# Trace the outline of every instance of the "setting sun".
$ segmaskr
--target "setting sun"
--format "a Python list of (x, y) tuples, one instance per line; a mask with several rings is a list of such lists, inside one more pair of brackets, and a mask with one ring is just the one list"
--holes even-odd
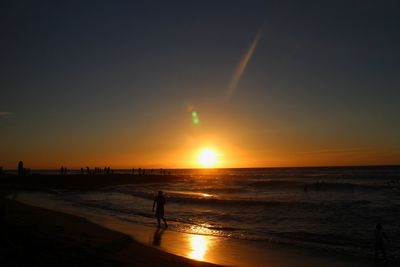
[(206, 167), (214, 167), (218, 162), (218, 154), (214, 149), (208, 148), (203, 148), (200, 152), (198, 158), (198, 162), (201, 166)]

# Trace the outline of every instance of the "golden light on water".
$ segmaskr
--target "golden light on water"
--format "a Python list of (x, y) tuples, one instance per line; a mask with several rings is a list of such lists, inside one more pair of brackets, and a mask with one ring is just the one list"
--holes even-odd
[(215, 149), (209, 148), (204, 148), (199, 152), (198, 159), (198, 163), (203, 167), (215, 167), (218, 163), (218, 154)]
[(206, 237), (201, 235), (193, 235), (189, 238), (191, 238), (190, 243), (191, 247), (188, 256), (189, 258), (201, 261), (203, 261), (208, 247), (208, 241)]

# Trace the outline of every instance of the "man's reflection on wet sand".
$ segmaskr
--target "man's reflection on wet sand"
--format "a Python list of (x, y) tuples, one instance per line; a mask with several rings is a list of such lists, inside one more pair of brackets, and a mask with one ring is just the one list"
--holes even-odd
[(159, 247), (161, 244), (162, 240), (162, 236), (165, 231), (165, 229), (157, 228), (155, 232), (154, 232), (152, 244), (155, 246)]

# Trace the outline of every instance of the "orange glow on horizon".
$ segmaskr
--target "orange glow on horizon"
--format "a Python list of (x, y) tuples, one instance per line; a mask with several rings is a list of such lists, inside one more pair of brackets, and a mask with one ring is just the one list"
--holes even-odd
[[(146, 168), (146, 169), (157, 168), (171, 169), (180, 168), (237, 168), (268, 167), (300, 167), (374, 165), (400, 165), (400, 153), (396, 147), (387, 147), (384, 143), (373, 145), (353, 142), (349, 140), (345, 143), (336, 141), (329, 145), (311, 141), (304, 135), (298, 135), (294, 139), (290, 130), (263, 131), (252, 126), (250, 122), (242, 123), (239, 128), (236, 122), (212, 116), (207, 111), (202, 111), (202, 125), (198, 126), (187, 120), (186, 111), (182, 123), (178, 123), (173, 127), (161, 127), (157, 124), (149, 135), (147, 131), (136, 132), (132, 129), (125, 131), (114, 131), (105, 136), (103, 131), (96, 135), (92, 132), (78, 136), (60, 135), (56, 142), (52, 140), (22, 138), (17, 147), (11, 142), (4, 142), (3, 153), (7, 152), (7, 156), (3, 156), (0, 165), (6, 170), (16, 169), (18, 161), (23, 160), (25, 168), (38, 169), (58, 169), (62, 166), (72, 169), (99, 167), (109, 166), (113, 169)], [(210, 149), (212, 152), (200, 152), (204, 149)], [(98, 137), (93, 141), (93, 136)]]

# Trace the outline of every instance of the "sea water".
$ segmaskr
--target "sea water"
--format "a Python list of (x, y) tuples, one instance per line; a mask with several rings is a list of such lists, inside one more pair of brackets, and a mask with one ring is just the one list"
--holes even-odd
[(260, 242), (273, 242), (295, 246), (306, 247), (362, 256), (371, 256), (374, 251), (374, 230), (377, 223), (381, 223), (386, 233), (392, 241), (388, 250), (393, 258), (399, 259), (400, 237), (400, 167), (343, 167), (339, 168), (277, 168), (255, 169), (171, 170), (172, 173), (185, 178), (175, 182), (131, 184), (107, 187), (94, 191), (87, 192), (75, 191), (60, 191), (55, 197), (71, 205), (88, 208), (92, 211), (112, 216), (125, 221), (154, 227), (156, 223), (152, 209), (154, 197), (158, 190), (163, 190), (166, 198), (165, 216), (169, 225), (169, 230), (181, 232), (225, 237), (235, 239), (254, 240)]

